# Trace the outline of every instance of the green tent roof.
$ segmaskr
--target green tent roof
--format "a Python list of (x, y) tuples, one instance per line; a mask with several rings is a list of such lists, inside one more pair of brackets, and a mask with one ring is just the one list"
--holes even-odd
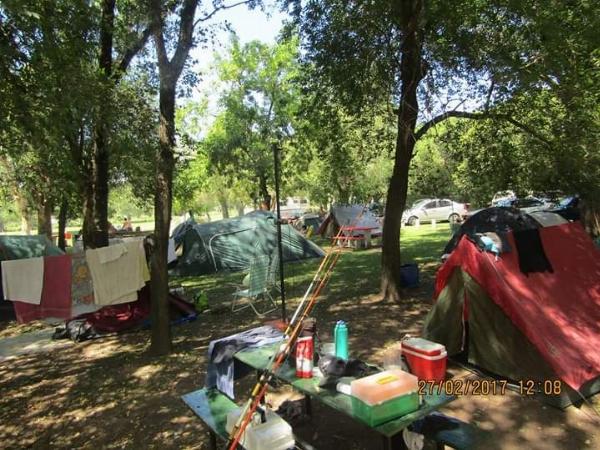
[(58, 255), (65, 253), (56, 246), (44, 235), (0, 235), (0, 260), (12, 260), (36, 257)]
[[(223, 271), (238, 271), (246, 269), (254, 257), (261, 255), (274, 256), (277, 250), (277, 231), (275, 215), (269, 212), (261, 211), (256, 211), (239, 217), (202, 224), (197, 224), (189, 227), (180, 241), (183, 246), (182, 256), (178, 260), (174, 273), (182, 276), (207, 274)], [(288, 262), (324, 256), (322, 249), (299, 233), (291, 225), (283, 224), (282, 229), (283, 261)]]

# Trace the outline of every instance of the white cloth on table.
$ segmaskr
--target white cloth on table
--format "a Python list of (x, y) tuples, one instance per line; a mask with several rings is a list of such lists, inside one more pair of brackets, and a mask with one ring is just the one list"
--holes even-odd
[[(86, 251), (86, 257), (92, 277), (94, 292), (94, 302), (98, 305), (110, 305), (131, 302), (137, 300), (137, 292), (150, 278), (142, 240), (132, 240), (119, 245), (123, 245), (125, 251), (116, 259), (109, 259), (115, 254), (110, 247), (105, 247)], [(108, 261), (102, 264), (102, 260)]]
[(4, 299), (14, 301), (19, 301), (27, 303), (39, 305), (41, 301), (44, 273), (44, 257), (31, 258), (15, 260), (7, 260), (1, 262), (2, 282)]

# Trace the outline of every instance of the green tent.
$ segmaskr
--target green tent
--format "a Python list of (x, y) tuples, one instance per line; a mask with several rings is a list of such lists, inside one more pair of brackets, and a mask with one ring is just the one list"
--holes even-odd
[[(240, 271), (248, 268), (253, 258), (260, 255), (266, 255), (271, 257), (277, 253), (277, 231), (275, 215), (269, 212), (261, 211), (256, 211), (239, 217), (202, 224), (196, 224), (188, 226), (183, 236), (178, 239), (182, 252), (173, 271), (175, 275), (183, 276), (200, 275), (225, 271)], [(289, 262), (324, 256), (323, 250), (315, 244), (303, 236), (291, 226), (283, 223), (282, 230), (283, 262)]]
[(0, 235), (0, 261), (22, 259), (35, 257), (59, 255), (64, 254), (62, 250), (56, 246), (44, 235)]

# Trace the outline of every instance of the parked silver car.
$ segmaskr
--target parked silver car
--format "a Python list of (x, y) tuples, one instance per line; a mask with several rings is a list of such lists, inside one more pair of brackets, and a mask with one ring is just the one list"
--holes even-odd
[(421, 223), (431, 222), (433, 220), (440, 221), (447, 221), (454, 223), (461, 221), (467, 215), (468, 209), (466, 204), (454, 202), (448, 199), (424, 199), (416, 202), (407, 210), (402, 215), (402, 224), (412, 225), (416, 224), (417, 220)]

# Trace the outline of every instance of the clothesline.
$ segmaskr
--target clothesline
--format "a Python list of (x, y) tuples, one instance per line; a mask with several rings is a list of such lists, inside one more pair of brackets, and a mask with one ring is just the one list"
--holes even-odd
[(90, 250), (83, 253), (16, 260), (2, 261), (2, 289), (5, 300), (12, 300), (18, 322), (23, 323), (33, 320), (48, 318), (68, 319), (83, 313), (95, 311), (105, 306), (132, 302), (137, 299), (138, 292), (150, 278), (142, 239), (132, 239), (113, 246)]

